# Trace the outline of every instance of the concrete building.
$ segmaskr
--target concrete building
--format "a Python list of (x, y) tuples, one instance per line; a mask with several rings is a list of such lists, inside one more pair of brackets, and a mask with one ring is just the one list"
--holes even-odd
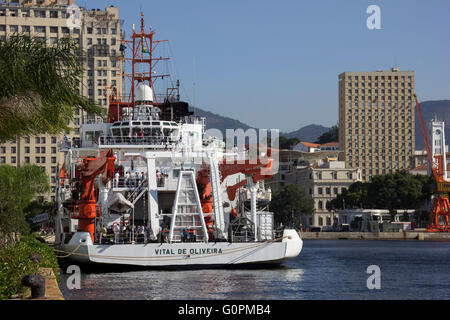
[(293, 150), (303, 152), (315, 152), (320, 151), (320, 144), (305, 142), (300, 142), (292, 148)]
[(312, 216), (301, 216), (301, 222), (304, 227), (318, 227), (331, 226), (337, 218), (336, 213), (328, 211), (326, 206), (327, 202), (335, 198), (352, 184), (361, 180), (361, 171), (357, 168), (345, 168), (345, 162), (328, 159), (322, 161), (315, 162), (308, 166), (298, 166), (290, 172), (285, 174), (285, 179), (286, 183), (295, 184), (305, 191), (314, 201), (314, 207), (315, 211)]
[(346, 209), (338, 211), (338, 228), (342, 229), (342, 226), (348, 225), (348, 231), (359, 232), (397, 232), (401, 230), (411, 230), (412, 225), (411, 223), (415, 221), (415, 216), (416, 210), (404, 209), (397, 210), (395, 215), (392, 217), (388, 209)]
[(339, 75), (339, 148), (343, 153), (342, 159), (349, 168), (361, 168), (362, 177), (363, 181), (370, 181), (371, 177), (378, 174), (388, 174), (403, 169), (410, 169), (414, 167), (415, 130), (414, 71), (401, 71), (397, 68), (393, 68), (389, 71), (357, 72), (344, 72)]
[(33, 6), (40, 6), (61, 5), (70, 5), (75, 4), (76, 0), (5, 0), (2, 2), (8, 4), (12, 5)]
[(331, 151), (309, 152), (303, 152), (294, 150), (280, 149), (279, 152), (279, 168), (278, 172), (275, 176), (270, 182), (270, 184), (277, 183), (281, 186), (285, 186), (287, 182), (286, 179), (286, 175), (295, 170), (297, 167), (308, 166), (313, 163), (321, 161), (323, 159), (338, 160), (340, 151), (336, 150)]
[(320, 147), (320, 151), (335, 151), (339, 150), (339, 142), (327, 142), (329, 143), (321, 144)]
[[(414, 168), (410, 169), (410, 173), (415, 174), (429, 175), (428, 168), (427, 151), (424, 149), (421, 150), (415, 150), (414, 155)], [(448, 146), (446, 146), (446, 163), (447, 161), (446, 167), (447, 179), (450, 180), (450, 152), (448, 152)]]
[[(0, 41), (3, 41), (10, 36), (17, 33), (22, 33), (33, 36), (51, 46), (57, 43), (61, 38), (68, 37), (76, 39), (84, 53), (82, 57), (85, 71), (81, 78), (80, 93), (106, 108), (108, 104), (107, 96), (110, 94), (112, 87), (117, 88), (119, 96), (123, 93), (122, 75), (123, 71), (122, 56), (120, 49), (120, 42), (125, 36), (121, 28), (118, 8), (113, 6), (108, 7), (104, 10), (79, 8), (79, 23), (74, 25), (71, 14), (68, 10), (68, 5), (75, 5), (75, 0), (49, 0), (45, 1), (35, 0), (0, 1)], [(62, 165), (62, 154), (58, 150), (58, 141), (62, 140), (62, 136), (41, 134), (40, 136), (20, 138), (0, 146), (0, 164), (8, 164), (16, 166), (23, 164), (35, 164), (44, 168), (51, 180), (52, 190), (55, 190), (57, 167)], [(71, 126), (75, 130), (65, 133), (72, 138), (79, 137), (81, 123), (99, 120), (92, 115), (75, 110), (74, 120)], [(45, 196), (48, 200), (52, 200), (53, 192)]]

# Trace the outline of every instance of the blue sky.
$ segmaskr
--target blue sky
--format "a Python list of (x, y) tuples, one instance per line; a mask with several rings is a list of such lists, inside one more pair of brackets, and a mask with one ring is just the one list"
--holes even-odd
[[(291, 131), (312, 123), (330, 126), (338, 122), (338, 74), (345, 71), (368, 71), (388, 69), (395, 65), (402, 70), (414, 70), (416, 77), (416, 92), (420, 100), (450, 99), (450, 0), (413, 1), (399, 0), (372, 1), (358, 0), (307, 0), (150, 0), (78, 0), (76, 4), (89, 8), (104, 8), (110, 5), (118, 6), (121, 19), (125, 20), (124, 27), (128, 37), (133, 23), (139, 26), (140, 9), (145, 14), (146, 24), (156, 30), (158, 39), (168, 39), (177, 74), (183, 85), (182, 98), (193, 103), (195, 82), (195, 103), (200, 108), (234, 118), (259, 128), (277, 128), (283, 131)], [(369, 5), (378, 5), (381, 10), (381, 30), (369, 30), (366, 26), (367, 15), (366, 10)]]

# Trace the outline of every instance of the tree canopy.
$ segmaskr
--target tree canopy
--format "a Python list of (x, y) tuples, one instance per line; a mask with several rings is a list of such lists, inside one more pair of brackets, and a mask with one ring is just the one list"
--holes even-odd
[(67, 130), (69, 121), (73, 119), (74, 110), (78, 108), (96, 114), (102, 114), (104, 109), (80, 94), (80, 77), (83, 71), (81, 60), (81, 52), (76, 42), (72, 39), (65, 38), (60, 40), (56, 46), (48, 47), (40, 41), (23, 35), (14, 35), (4, 41), (0, 41), (0, 119), (0, 143), (14, 139), (18, 136), (39, 134), (43, 132), (54, 134)]
[(279, 136), (279, 149), (286, 149), (290, 150), (291, 149), (297, 144), (302, 141), (300, 139), (295, 137), (291, 138), (287, 138), (283, 136)]
[(28, 226), (26, 222), (24, 210), (35, 196), (49, 191), (49, 179), (45, 172), (39, 167), (35, 165), (25, 165), (19, 168), (8, 165), (0, 165), (0, 231), (5, 235), (15, 232), (23, 233), (28, 231)]
[(306, 195), (306, 193), (296, 185), (290, 184), (283, 187), (274, 194), (270, 203), (270, 207), (274, 214), (275, 222), (290, 226), (299, 226), (300, 223), (299, 218), (299, 214), (312, 214), (314, 211), (314, 203), (312, 199)]
[(353, 184), (341, 194), (327, 204), (328, 209), (361, 208), (370, 209), (368, 208), (388, 209), (392, 212), (398, 209), (418, 209), (431, 197), (433, 182), (432, 178), (421, 175), (413, 175), (406, 171), (401, 171), (393, 174), (383, 175), (377, 175), (373, 177), (371, 182), (357, 182)]
[(326, 132), (321, 135), (316, 142), (316, 143), (320, 144), (324, 144), (330, 142), (338, 142), (339, 140), (339, 136), (338, 134), (339, 130), (337, 125), (333, 126)]

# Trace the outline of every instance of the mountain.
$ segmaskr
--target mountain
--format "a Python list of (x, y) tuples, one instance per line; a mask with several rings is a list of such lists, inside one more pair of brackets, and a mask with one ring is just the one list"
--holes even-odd
[[(194, 107), (193, 110), (195, 116), (204, 117), (206, 118), (206, 130), (211, 129), (219, 129), (222, 133), (224, 138), (226, 135), (226, 129), (241, 129), (246, 130), (252, 127), (238, 120), (237, 120), (197, 108)], [(280, 135), (290, 138), (296, 137), (303, 141), (310, 142), (314, 142), (325, 132), (329, 130), (329, 128), (319, 125), (312, 124), (301, 128), (295, 131), (290, 132), (286, 133), (280, 132)]]
[[(450, 100), (439, 100), (435, 101), (425, 101), (420, 103), (423, 118), (429, 130), (430, 125), (430, 121), (436, 117), (440, 121), (445, 121), (445, 127), (446, 141), (449, 146), (450, 144)], [(232, 128), (234, 129), (239, 128), (246, 130), (252, 127), (238, 120), (220, 115), (197, 108), (193, 108), (195, 116), (206, 117), (206, 129), (215, 128), (220, 130), (225, 138), (226, 128)], [(315, 142), (322, 134), (330, 129), (330, 128), (321, 125), (311, 124), (291, 132), (280, 132), (280, 135), (290, 138), (296, 137), (305, 142)], [(416, 150), (424, 149), (424, 144), (421, 132), (418, 118), (416, 113), (415, 135), (416, 145)]]
[(202, 117), (206, 117), (206, 130), (211, 129), (219, 129), (222, 133), (224, 138), (226, 135), (226, 129), (235, 129), (240, 128), (246, 130), (252, 127), (237, 120), (227, 117), (223, 116), (194, 107), (193, 110), (195, 116)]
[[(449, 145), (450, 143), (450, 100), (438, 100), (436, 101), (425, 101), (420, 103), (420, 107), (423, 119), (426, 125), (428, 130), (428, 135), (430, 128), (430, 121), (435, 118), (439, 121), (445, 121), (445, 126), (446, 144)], [(415, 126), (415, 132), (416, 150), (424, 149), (424, 144), (423, 139), (420, 128), (420, 124), (416, 113)], [(430, 139), (430, 136), (427, 137)]]
[(322, 134), (326, 132), (330, 129), (329, 127), (325, 127), (321, 125), (311, 124), (294, 131), (287, 133), (280, 133), (280, 135), (284, 136), (287, 138), (291, 138), (295, 137), (300, 139), (301, 141), (314, 143)]

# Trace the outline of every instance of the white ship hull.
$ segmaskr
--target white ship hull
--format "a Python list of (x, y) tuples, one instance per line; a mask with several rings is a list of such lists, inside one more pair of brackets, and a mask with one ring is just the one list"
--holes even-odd
[(107, 245), (93, 244), (88, 233), (77, 232), (68, 244), (61, 246), (72, 262), (86, 264), (123, 265), (162, 268), (175, 267), (200, 267), (204, 268), (222, 266), (269, 264), (281, 264), (289, 259), (297, 257), (302, 249), (303, 243), (296, 231), (285, 229), (282, 240), (278, 242), (269, 241), (261, 242), (231, 243), (227, 242), (197, 243), (159, 243), (137, 244), (121, 244)]

